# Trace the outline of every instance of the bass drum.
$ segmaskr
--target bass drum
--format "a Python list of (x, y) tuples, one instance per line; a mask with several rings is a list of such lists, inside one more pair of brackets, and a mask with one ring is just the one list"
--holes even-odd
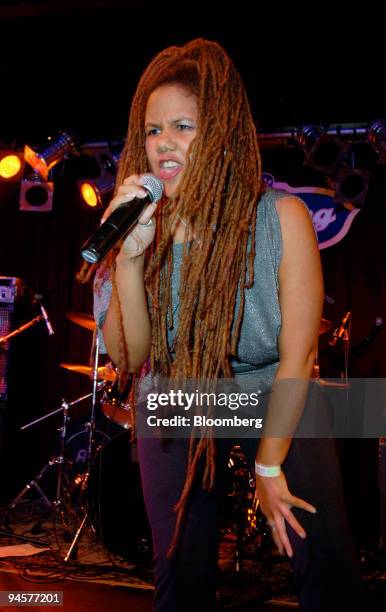
[(138, 463), (134, 459), (133, 446), (130, 442), (130, 431), (124, 431), (109, 442), (99, 453), (91, 470), (88, 486), (88, 501), (90, 517), (95, 530), (103, 545), (107, 550), (120, 556), (129, 561), (141, 562), (150, 560), (152, 555), (151, 533), (147, 518), (143, 497)]
[[(72, 479), (78, 476), (86, 473), (88, 467), (89, 453), (89, 432), (85, 429), (75, 433), (69, 437), (65, 444), (65, 456), (67, 460), (67, 463), (70, 468), (70, 478)], [(95, 429), (94, 434), (94, 442), (92, 450), (92, 456), (94, 455), (110, 441), (110, 436), (103, 432)]]

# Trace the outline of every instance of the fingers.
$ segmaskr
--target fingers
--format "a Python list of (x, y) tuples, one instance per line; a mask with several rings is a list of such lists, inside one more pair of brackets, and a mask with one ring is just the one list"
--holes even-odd
[(315, 514), (317, 510), (313, 505), (298, 497), (292, 495), (288, 489), (283, 471), (279, 478), (260, 478), (256, 477), (256, 492), (260, 499), (261, 508), (267, 519), (267, 523), (271, 530), (272, 537), (281, 555), (285, 551), (289, 557), (293, 557), (293, 551), (288, 536), (285, 522), (287, 522), (299, 537), (306, 538), (306, 533), (304, 529), (298, 521), (291, 510), (291, 507), (297, 507), (308, 512)]
[(293, 550), (286, 531), (285, 522), (283, 518), (280, 514), (277, 514), (275, 519), (271, 518), (267, 523), (268, 526), (271, 532), (271, 536), (280, 554), (286, 553), (289, 557), (293, 557)]
[[(155, 203), (151, 204), (147, 207), (139, 218), (138, 221), (139, 224), (146, 227), (150, 227), (149, 223), (153, 216), (157, 207)], [(153, 222), (154, 224), (154, 219)]]
[(291, 496), (291, 497), (288, 501), (289, 505), (297, 507), (314, 514), (318, 511), (317, 510), (314, 506), (302, 499), (295, 496)]
[(273, 534), (274, 540), (281, 555), (285, 551), (288, 557), (292, 558), (293, 552), (291, 544), (289, 540), (285, 525), (284, 519), (279, 515), (276, 519), (274, 523), (275, 528), (271, 527), (271, 533)]
[(296, 533), (302, 538), (306, 538), (306, 533), (304, 529), (298, 521), (290, 509), (292, 507), (296, 507), (314, 514), (316, 513), (316, 508), (312, 505), (305, 501), (300, 498), (291, 495), (288, 499), (282, 499), (285, 505), (282, 509), (282, 514), (287, 522), (288, 522)]
[(289, 506), (285, 506), (280, 509), (282, 511), (276, 514), (274, 519), (270, 519), (267, 523), (271, 531), (272, 537), (280, 553), (283, 554), (284, 549), (289, 558), (293, 556), (293, 552), (291, 544), (289, 540), (285, 524), (285, 520), (290, 525), (297, 535), (303, 539), (306, 539), (306, 532), (288, 507)]
[(135, 197), (145, 197), (149, 194), (143, 186), (143, 180), (142, 176), (137, 175), (133, 175), (123, 180), (125, 181), (119, 186), (116, 196), (121, 197), (129, 197), (131, 200)]
[(271, 531), (271, 536), (280, 554), (284, 555), (284, 548), (280, 537), (277, 530), (276, 526), (273, 522), (268, 524)]
[(306, 538), (306, 533), (304, 529), (297, 520), (293, 513), (287, 507), (283, 512), (283, 517), (284, 515), (285, 519), (296, 533), (303, 539)]
[(139, 175), (132, 175), (124, 180), (122, 184), (119, 187), (115, 196), (111, 201), (109, 205), (104, 212), (101, 222), (102, 223), (108, 218), (115, 209), (124, 203), (132, 201), (135, 198), (144, 198), (149, 194), (143, 187), (143, 178)]
[[(288, 500), (285, 502), (283, 501), (274, 516), (274, 518), (267, 520), (267, 524), (270, 528), (272, 537), (281, 555), (285, 551), (289, 557), (293, 557), (293, 550), (286, 529), (285, 520), (289, 524), (298, 536), (303, 539), (306, 538), (306, 532), (294, 515), (290, 509)], [(300, 507), (305, 510), (315, 513), (316, 509), (310, 504), (299, 498), (294, 497), (290, 499), (292, 506)]]

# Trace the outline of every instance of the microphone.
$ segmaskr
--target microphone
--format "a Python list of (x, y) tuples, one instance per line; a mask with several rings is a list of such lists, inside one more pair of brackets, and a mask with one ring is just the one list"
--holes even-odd
[(35, 294), (34, 297), (33, 302), (38, 303), (43, 317), (47, 328), (48, 332), (49, 335), (53, 335), (54, 331), (50, 321), (46, 310), (41, 302), (43, 298), (43, 296), (39, 294)]
[(331, 338), (328, 343), (331, 346), (335, 346), (338, 340), (340, 340), (343, 335), (348, 321), (351, 316), (351, 312), (347, 311), (344, 315), (341, 321), (341, 323), (339, 327), (335, 329)]
[(142, 174), (144, 181), (143, 187), (147, 192), (147, 196), (143, 198), (135, 198), (129, 202), (125, 202), (119, 206), (81, 247), (81, 255), (86, 262), (94, 264), (103, 259), (119, 240), (129, 233), (134, 227), (146, 206), (150, 203), (155, 203), (159, 201), (163, 192), (163, 182), (151, 174)]

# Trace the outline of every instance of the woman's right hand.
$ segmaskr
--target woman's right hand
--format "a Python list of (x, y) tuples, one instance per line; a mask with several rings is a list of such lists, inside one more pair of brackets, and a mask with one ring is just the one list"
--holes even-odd
[[(153, 218), (157, 205), (153, 203), (147, 206), (139, 218), (137, 223), (134, 228), (124, 239), (121, 243), (121, 248), (119, 256), (125, 259), (132, 259), (142, 255), (154, 239), (156, 226), (155, 219)], [(101, 222), (103, 223), (117, 207), (136, 198), (144, 198), (149, 194), (143, 187), (143, 180), (141, 175), (132, 175), (125, 179), (118, 189), (116, 196), (112, 199), (109, 205), (104, 212)], [(151, 224), (147, 224), (151, 219)]]

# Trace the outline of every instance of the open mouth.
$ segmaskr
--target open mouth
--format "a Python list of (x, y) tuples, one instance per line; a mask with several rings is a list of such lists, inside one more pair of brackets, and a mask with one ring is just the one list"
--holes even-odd
[(175, 177), (181, 172), (183, 168), (182, 164), (173, 160), (160, 161), (159, 166), (160, 170), (159, 171), (159, 175), (162, 180), (167, 180)]

